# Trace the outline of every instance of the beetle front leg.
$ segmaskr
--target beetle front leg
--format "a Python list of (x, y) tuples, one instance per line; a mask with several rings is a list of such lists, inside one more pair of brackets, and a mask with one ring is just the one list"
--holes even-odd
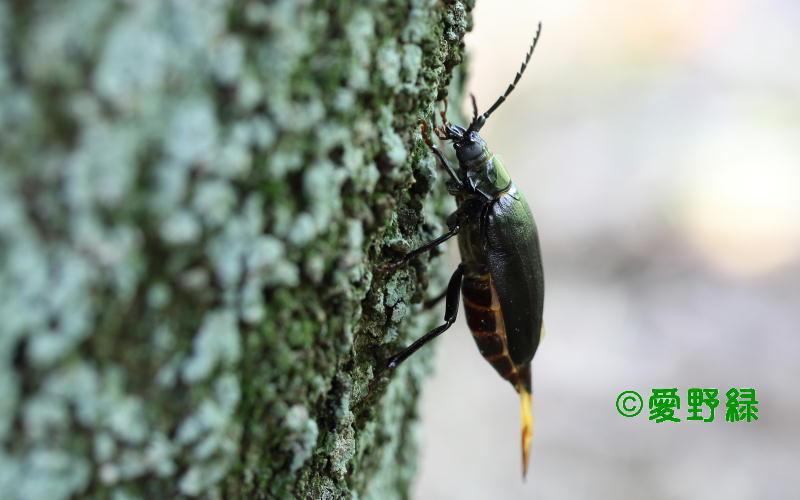
[(463, 186), (463, 182), (458, 176), (452, 166), (448, 163), (443, 154), (441, 150), (438, 146), (432, 144), (428, 144), (430, 148), (438, 159), (440, 163), (447, 172), (449, 176), (456, 186), (461, 190)]
[(458, 176), (452, 166), (447, 162), (441, 149), (433, 143), (428, 135), (428, 131), (426, 122), (422, 120), (419, 121), (422, 129), (422, 136), (424, 141), (438, 159), (440, 164), (447, 172), (452, 181), (457, 187), (459, 191), (463, 188), (463, 181)]

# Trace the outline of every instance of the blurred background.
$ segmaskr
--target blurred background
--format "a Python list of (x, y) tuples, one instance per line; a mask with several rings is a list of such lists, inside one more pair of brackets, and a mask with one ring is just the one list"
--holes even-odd
[[(468, 85), (483, 111), (504, 91), (521, 62), (539, 19), (544, 23), (543, 36), (526, 75), (509, 101), (494, 114), (481, 133), (495, 153), (500, 155), (531, 204), (539, 226), (546, 273), (545, 319), (548, 332), (533, 362), (535, 434), (528, 482), (521, 482), (518, 396), (480, 356), (462, 318), (437, 344), (436, 374), (425, 390), (422, 412), (422, 455), (414, 498), (659, 499), (716, 498), (731, 499), (800, 499), (800, 396), (800, 285), (800, 3), (788, 0), (617, 1), (517, 2), (477, 2), (473, 32), (467, 35), (471, 77)], [(623, 418), (615, 409), (616, 396), (625, 389), (638, 390), (646, 400), (653, 388), (676, 388), (681, 398), (680, 423), (649, 422), (647, 408), (636, 418)], [(725, 392), (731, 387), (757, 389), (759, 421), (730, 423), (724, 419)], [(713, 423), (686, 421), (686, 390), (692, 387), (719, 388), (721, 401)], [(451, 244), (450, 260), (455, 267), (457, 250)]]

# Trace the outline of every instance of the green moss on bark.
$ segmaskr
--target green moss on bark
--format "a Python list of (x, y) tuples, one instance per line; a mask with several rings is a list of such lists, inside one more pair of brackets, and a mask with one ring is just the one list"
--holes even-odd
[(0, 3), (0, 215), (0, 444), (0, 498), (65, 498), (79, 494), (143, 497), (176, 495), (341, 498), (405, 498), (415, 469), (415, 403), (428, 368), (429, 350), (400, 369), (384, 393), (353, 414), (380, 360), (431, 326), (439, 314), (422, 313), (419, 302), (445, 284), (423, 259), (387, 277), (374, 274), (376, 265), (443, 232), (443, 218), (452, 206), (416, 126), (447, 94), (463, 54), (462, 38), (469, 25), (470, 2), (391, 1), (360, 8), (337, 2), (143, 2), (69, 1)]

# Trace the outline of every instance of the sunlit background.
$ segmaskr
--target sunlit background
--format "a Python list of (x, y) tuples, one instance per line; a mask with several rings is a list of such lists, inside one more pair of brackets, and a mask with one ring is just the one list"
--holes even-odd
[[(793, 1), (709, 1), (521, 2), (481, 0), (474, 11), (474, 29), (467, 39), (472, 77), (468, 85), (483, 110), (504, 90), (521, 62), (538, 20), (544, 23), (543, 35), (528, 71), (512, 98), (494, 114), (481, 134), (503, 159), (533, 207), (543, 248), (547, 289), (545, 316), (548, 331), (534, 362), (535, 439), (528, 482), (520, 479), (519, 411), (517, 394), (481, 358), (462, 320), (437, 342), (436, 373), (425, 390), (422, 412), (422, 454), (415, 499), (800, 499), (800, 273), (800, 3)], [(624, 418), (614, 409), (617, 394), (631, 388), (647, 397), (653, 388), (674, 388), (682, 395), (681, 423), (650, 423), (647, 408), (636, 418)], [(724, 418), (725, 392), (730, 388), (756, 388), (760, 421), (729, 423)], [(685, 421), (687, 388), (719, 388), (720, 404), (713, 423)]]

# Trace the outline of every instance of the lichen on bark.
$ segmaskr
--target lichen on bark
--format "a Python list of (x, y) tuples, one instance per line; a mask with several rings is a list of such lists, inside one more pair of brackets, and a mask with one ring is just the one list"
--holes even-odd
[(376, 275), (376, 265), (439, 234), (450, 205), (434, 160), (423, 144), (415, 121), (429, 117), (443, 97), (460, 91), (464, 33), (469, 29), (471, 2), (419, 0), (354, 5), (336, 1), (212, 2), (78, 0), (66, 3), (11, 1), (0, 5), (0, 316), (0, 498), (211, 496), (278, 498), (404, 498), (414, 474), (416, 400), (429, 365), (430, 350), (400, 369), (392, 382), (359, 413), (353, 413), (381, 359), (430, 327), (439, 315), (422, 312), (419, 302), (445, 285), (426, 257), (389, 276)]

